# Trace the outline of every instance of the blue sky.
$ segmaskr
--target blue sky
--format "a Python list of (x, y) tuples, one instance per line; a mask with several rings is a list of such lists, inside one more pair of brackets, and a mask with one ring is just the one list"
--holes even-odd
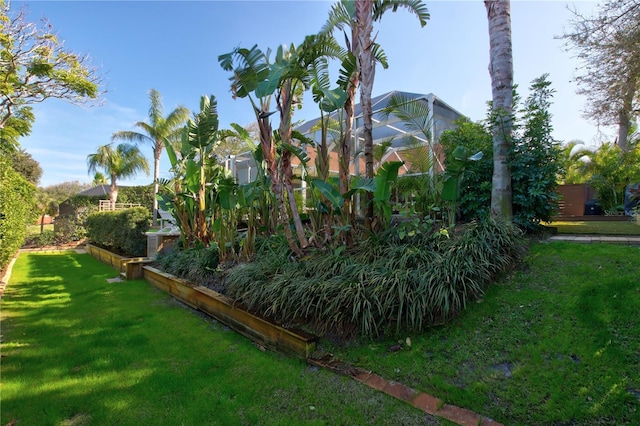
[[(86, 158), (100, 146), (109, 143), (111, 134), (120, 130), (133, 130), (132, 124), (148, 118), (148, 92), (152, 87), (162, 94), (166, 114), (180, 104), (197, 111), (201, 95), (216, 95), (222, 126), (235, 122), (244, 125), (254, 121), (248, 100), (230, 98), (228, 74), (218, 66), (217, 56), (238, 46), (249, 47), (256, 44), (264, 50), (283, 44), (300, 43), (305, 35), (317, 32), (325, 21), (332, 1), (20, 1), (12, 0), (12, 9), (27, 5), (31, 21), (47, 17), (67, 49), (89, 55), (104, 77), (106, 91), (100, 106), (88, 108), (51, 100), (35, 106), (36, 120), (32, 134), (19, 142), (39, 162), (44, 171), (40, 185), (46, 186), (67, 181), (91, 182), (92, 178), (87, 172)], [(491, 91), (488, 71), (489, 49), (487, 20), (483, 1), (426, 1), (431, 17), (426, 27), (421, 28), (416, 17), (403, 10), (388, 14), (376, 25), (377, 39), (387, 53), (390, 69), (377, 68), (373, 94), (378, 95), (393, 90), (434, 94), (473, 120), (483, 120)], [(568, 27), (571, 16), (567, 5), (588, 13), (595, 8), (596, 2), (528, 1), (511, 1), (514, 60), (514, 77), (524, 100), (530, 81), (547, 72), (556, 92), (552, 112), (555, 139), (566, 141), (579, 139), (592, 146), (603, 137), (614, 137), (614, 129), (599, 129), (581, 116), (585, 98), (576, 94), (576, 86), (571, 81), (579, 62), (562, 49), (563, 41), (555, 39)], [(308, 96), (304, 108), (293, 119), (306, 120), (317, 117), (317, 109)], [(119, 181), (122, 185), (149, 184), (153, 178), (143, 174), (134, 179)], [(161, 158), (161, 177), (169, 177), (167, 157)], [(143, 145), (140, 149), (152, 161), (151, 146)]]

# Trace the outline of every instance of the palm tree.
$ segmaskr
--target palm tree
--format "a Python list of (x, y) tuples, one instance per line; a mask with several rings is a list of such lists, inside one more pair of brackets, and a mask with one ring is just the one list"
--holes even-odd
[(104, 176), (104, 174), (100, 172), (96, 172), (93, 179), (92, 184), (94, 186), (102, 185), (108, 183), (106, 176)]
[(490, 41), (490, 64), (489, 68), (492, 82), (492, 106), (491, 119), (493, 139), (493, 157), (494, 167), (492, 181), (491, 208), (491, 216), (495, 218), (503, 218), (511, 222), (512, 216), (512, 191), (509, 152), (512, 142), (513, 110), (513, 62), (511, 36), (510, 9), (510, 0), (485, 0), (485, 6), (487, 11)]
[(584, 142), (577, 140), (571, 140), (560, 151), (559, 161), (561, 165), (562, 175), (558, 177), (561, 184), (572, 184), (583, 183), (588, 180), (588, 176), (586, 170), (589, 161), (591, 161), (591, 157), (594, 153), (589, 148), (585, 147)]
[(38, 188), (35, 195), (35, 204), (36, 208), (40, 214), (40, 233), (42, 234), (44, 230), (44, 220), (46, 215), (53, 216), (57, 215), (59, 210), (59, 206), (57, 202), (51, 196), (51, 195), (41, 188)]
[(137, 146), (131, 144), (123, 143), (117, 146), (114, 151), (113, 144), (109, 144), (98, 147), (97, 153), (87, 155), (88, 170), (90, 174), (97, 171), (98, 168), (102, 168), (111, 178), (110, 191), (110, 200), (112, 207), (115, 207), (118, 192), (116, 182), (116, 178), (121, 178), (134, 177), (140, 171), (144, 171), (148, 176), (149, 172), (149, 165), (147, 160)]
[[(353, 122), (356, 88), (360, 83), (361, 104), (363, 119), (364, 131), (363, 136), (364, 142), (365, 169), (367, 178), (373, 178), (374, 172), (373, 144), (371, 110), (371, 97), (375, 73), (375, 60), (380, 61), (386, 69), (386, 59), (377, 44), (372, 40), (373, 22), (381, 20), (385, 11), (390, 10), (394, 12), (400, 7), (404, 8), (418, 17), (420, 25), (424, 27), (430, 16), (425, 4), (419, 0), (345, 0), (341, 0), (333, 6), (328, 19), (321, 32), (331, 32), (335, 29), (342, 29), (348, 26), (351, 30), (351, 39), (345, 34), (348, 51), (356, 60), (356, 69), (348, 78), (346, 90), (348, 95), (345, 105), (345, 120), (347, 136), (351, 130), (351, 126)], [(348, 140), (340, 146), (341, 156), (341, 181), (348, 176), (350, 149)], [(367, 216), (372, 217), (372, 206), (369, 206)]]
[[(150, 103), (148, 122), (140, 121), (135, 123), (134, 127), (141, 129), (142, 133), (131, 131), (121, 131), (115, 132), (112, 136), (112, 141), (121, 140), (135, 142), (150, 142), (153, 148), (154, 160), (154, 194), (157, 194), (159, 189), (159, 179), (160, 159), (164, 145), (163, 140), (168, 140), (170, 144), (180, 140), (182, 128), (189, 117), (190, 111), (185, 107), (179, 106), (171, 112), (168, 116), (164, 117), (161, 93), (152, 88), (149, 93)], [(154, 195), (153, 208), (153, 224), (157, 225), (157, 211), (158, 207), (157, 200)]]

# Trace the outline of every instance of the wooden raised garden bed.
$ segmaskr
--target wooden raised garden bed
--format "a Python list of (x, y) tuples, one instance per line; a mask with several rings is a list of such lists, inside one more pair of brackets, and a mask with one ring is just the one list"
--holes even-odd
[(316, 349), (317, 337), (302, 331), (289, 329), (282, 326), (266, 318), (250, 313), (238, 306), (229, 298), (208, 288), (200, 286), (147, 265), (151, 260), (143, 258), (127, 258), (119, 256), (94, 246), (87, 245), (87, 250), (89, 254), (119, 270), (129, 279), (143, 279), (160, 289), (170, 294), (175, 298), (193, 308), (202, 311), (263, 347), (305, 360)]
[[(131, 262), (138, 262), (146, 259), (141, 257), (133, 258), (127, 257), (115, 254), (107, 250), (87, 243), (86, 248), (87, 252), (94, 257), (102, 262), (107, 264), (116, 269), (121, 273), (127, 273), (127, 264)], [(127, 279), (132, 279), (132, 277), (127, 276)]]

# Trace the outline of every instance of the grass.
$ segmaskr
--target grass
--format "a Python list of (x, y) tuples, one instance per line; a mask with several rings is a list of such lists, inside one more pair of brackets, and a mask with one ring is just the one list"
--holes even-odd
[[(332, 352), (339, 358), (442, 398), (447, 402), (467, 408), (509, 425), (550, 424), (569, 425), (622, 424), (640, 424), (640, 261), (640, 248), (603, 244), (583, 245), (572, 243), (534, 243), (521, 270), (488, 289), (483, 299), (472, 305), (450, 324), (432, 329), (419, 335), (399, 336), (382, 340), (370, 340), (339, 346), (324, 343), (321, 349)], [(404, 344), (402, 351), (391, 352), (388, 348), (399, 342), (411, 338), (411, 348)]]
[(85, 254), (65, 252), (59, 254), (21, 253), (15, 265), (10, 282), (2, 299), (2, 397), (1, 424), (46, 425), (78, 425), (139, 424), (143, 425), (252, 424), (284, 425), (293, 424), (440, 424), (438, 420), (408, 405), (342, 376), (307, 366), (305, 362), (262, 351), (247, 340), (221, 325), (177, 304), (167, 295), (152, 288), (144, 280), (109, 284), (106, 279), (117, 276), (117, 272)]
[[(32, 237), (40, 234), (41, 232), (41, 225), (37, 224), (39, 225), (27, 225), (27, 237)], [(54, 229), (54, 225), (52, 224), (45, 224), (43, 228), (44, 231), (49, 231), (47, 230), (53, 231)]]
[(555, 227), (558, 234), (581, 234), (604, 235), (640, 235), (640, 226), (637, 222), (625, 221), (620, 222), (616, 221), (555, 221), (544, 225), (551, 227)]

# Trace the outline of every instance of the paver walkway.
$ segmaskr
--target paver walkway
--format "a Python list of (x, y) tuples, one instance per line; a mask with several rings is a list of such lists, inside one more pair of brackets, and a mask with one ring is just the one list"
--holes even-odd
[(625, 244), (630, 245), (640, 245), (640, 236), (610, 235), (557, 235), (549, 237), (549, 241), (567, 241), (579, 243), (587, 243), (585, 244), (596, 243)]

